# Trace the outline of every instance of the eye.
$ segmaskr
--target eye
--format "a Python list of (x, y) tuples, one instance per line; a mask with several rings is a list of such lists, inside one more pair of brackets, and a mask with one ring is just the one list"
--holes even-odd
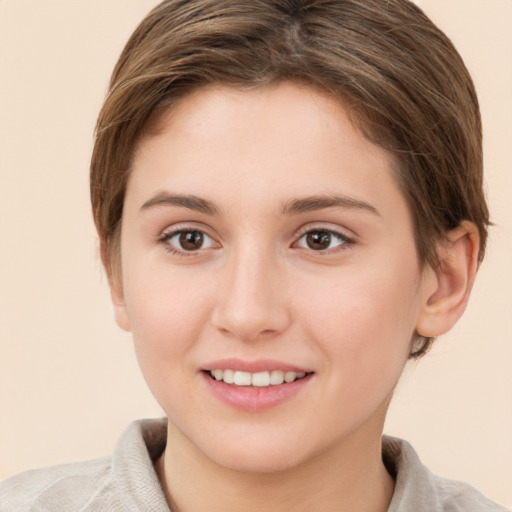
[(193, 229), (183, 229), (181, 230), (175, 231), (163, 235), (161, 241), (170, 246), (171, 249), (177, 252), (195, 252), (213, 247), (216, 245), (212, 238), (202, 231)]
[(339, 233), (330, 230), (322, 229), (318, 229), (314, 230), (311, 230), (302, 235), (296, 244), (300, 247), (316, 251), (327, 251), (352, 242), (349, 238)]

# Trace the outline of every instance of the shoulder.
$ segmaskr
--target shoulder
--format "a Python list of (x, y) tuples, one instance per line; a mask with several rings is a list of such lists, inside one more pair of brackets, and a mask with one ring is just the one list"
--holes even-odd
[(507, 508), (490, 500), (473, 487), (467, 483), (443, 478), (433, 474), (430, 470), (423, 465), (413, 447), (405, 441), (400, 439), (384, 436), (383, 441), (383, 459), (389, 471), (395, 474), (395, 492), (388, 512), (398, 512), (412, 510), (416, 512), (430, 512), (434, 510), (438, 512), (510, 512)]
[(507, 512), (510, 511), (503, 506), (492, 501), (472, 486), (467, 483), (443, 478), (434, 476), (437, 488), (437, 492), (440, 497), (444, 507), (447, 512)]
[(112, 485), (111, 476), (111, 461), (110, 457), (79, 463), (61, 465), (47, 468), (27, 471), (6, 480), (0, 484), (0, 512), (22, 512), (32, 510), (60, 510), (77, 510), (82, 508), (99, 490)]
[(71, 512), (126, 512), (142, 510), (148, 503), (154, 512), (168, 512), (166, 501), (152, 464), (163, 450), (166, 439), (166, 423), (160, 420), (144, 420), (131, 423), (121, 437), (112, 456), (88, 461), (32, 470), (19, 474), (0, 483), (0, 512), (58, 512), (62, 511)]

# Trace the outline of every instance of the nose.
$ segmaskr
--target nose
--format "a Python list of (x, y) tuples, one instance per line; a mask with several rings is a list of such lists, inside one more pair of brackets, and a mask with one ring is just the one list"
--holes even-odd
[(221, 282), (218, 291), (218, 300), (213, 311), (212, 320), (214, 326), (224, 334), (245, 341), (251, 341), (275, 336), (286, 330), (290, 323), (290, 304), (286, 297), (287, 293), (286, 280), (274, 257), (251, 251), (246, 251), (227, 262), (222, 272)]

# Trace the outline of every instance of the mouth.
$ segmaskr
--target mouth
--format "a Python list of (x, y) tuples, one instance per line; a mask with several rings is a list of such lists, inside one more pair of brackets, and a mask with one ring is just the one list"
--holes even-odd
[(262, 359), (249, 361), (235, 358), (230, 358), (211, 362), (201, 370), (203, 381), (211, 394), (231, 408), (252, 413), (267, 411), (284, 403), (293, 400), (298, 396), (304, 396), (304, 390), (310, 387), (315, 373), (311, 369), (293, 365), (286, 362), (269, 359)]
[(306, 378), (314, 372), (298, 372), (281, 370), (261, 371), (253, 373), (244, 371), (229, 369), (213, 369), (204, 371), (211, 379), (218, 381), (222, 381), (226, 384), (238, 387), (266, 388), (276, 386), (280, 386), (284, 384), (290, 384), (294, 382)]

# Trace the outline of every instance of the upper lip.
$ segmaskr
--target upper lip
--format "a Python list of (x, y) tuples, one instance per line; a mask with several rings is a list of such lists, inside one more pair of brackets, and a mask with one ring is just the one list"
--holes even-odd
[(296, 365), (270, 359), (260, 359), (251, 361), (234, 358), (226, 358), (210, 362), (202, 367), (203, 370), (207, 371), (216, 370), (214, 369), (225, 370), (229, 369), (231, 370), (248, 372), (253, 373), (268, 371), (281, 370), (286, 372), (305, 373), (312, 373), (310, 369)]

